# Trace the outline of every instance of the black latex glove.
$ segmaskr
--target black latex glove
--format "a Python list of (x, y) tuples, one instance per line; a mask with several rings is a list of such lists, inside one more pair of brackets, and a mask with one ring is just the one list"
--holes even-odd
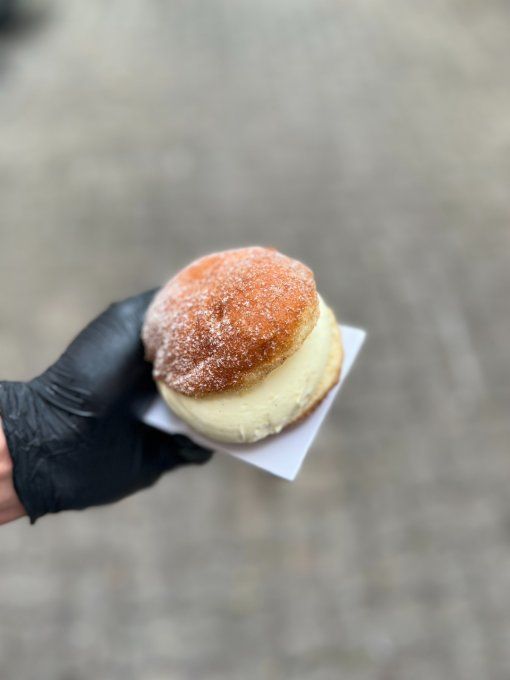
[(0, 382), (0, 414), (7, 443), (14, 465), (14, 487), (32, 522), (44, 514), (110, 503), (151, 485), (166, 471), (183, 464), (205, 462), (213, 455), (182, 436), (171, 436), (142, 424), (132, 412), (133, 403), (140, 398), (154, 392), (150, 365), (144, 361), (140, 334), (145, 312), (155, 292), (150, 291), (111, 306), (82, 331), (56, 363), (38, 377), (27, 383), (15, 382)]

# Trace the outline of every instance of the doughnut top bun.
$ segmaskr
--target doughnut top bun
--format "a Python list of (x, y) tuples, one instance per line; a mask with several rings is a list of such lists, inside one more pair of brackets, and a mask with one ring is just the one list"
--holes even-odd
[(181, 394), (198, 397), (229, 390), (246, 388), (258, 382), (298, 349), (316, 324), (319, 314), (319, 301), (312, 271), (303, 264), (280, 253), (272, 248), (251, 247), (214, 253), (196, 260), (172, 278), (157, 294), (147, 312), (142, 333), (147, 360), (153, 362), (153, 378)]

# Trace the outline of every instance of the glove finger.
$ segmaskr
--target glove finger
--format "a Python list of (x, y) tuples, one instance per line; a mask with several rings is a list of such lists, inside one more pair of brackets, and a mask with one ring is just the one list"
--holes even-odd
[(142, 325), (146, 311), (159, 289), (160, 288), (155, 288), (117, 302), (110, 306), (110, 309), (114, 310), (119, 316), (124, 317), (136, 318), (140, 326)]
[(76, 415), (85, 416), (99, 414), (135, 389), (139, 381), (147, 379), (151, 371), (150, 365), (144, 361), (142, 341), (140, 335), (145, 312), (156, 291), (151, 290), (112, 305), (86, 327), (75, 339), (56, 363), (51, 366), (44, 374), (33, 381), (33, 387), (46, 401)]
[(161, 473), (182, 465), (193, 464), (201, 464), (206, 462), (211, 458), (212, 452), (195, 445), (185, 438), (182, 442), (174, 436), (141, 423), (142, 451), (142, 465), (147, 472), (157, 472)]
[(180, 455), (190, 462), (197, 464), (202, 464), (209, 461), (213, 454), (212, 450), (200, 446), (187, 437), (181, 434), (176, 434), (171, 436), (175, 443), (179, 448)]

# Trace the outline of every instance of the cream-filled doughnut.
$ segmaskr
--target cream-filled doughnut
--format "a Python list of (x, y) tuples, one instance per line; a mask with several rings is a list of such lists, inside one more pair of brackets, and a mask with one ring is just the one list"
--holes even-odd
[(339, 379), (343, 353), (339, 329), (333, 313), (318, 296), (312, 271), (303, 264), (269, 248), (252, 247), (216, 253), (199, 259), (177, 274), (156, 296), (147, 313), (142, 335), (148, 360), (153, 362), (153, 374), (163, 397), (174, 412), (198, 431), (214, 440), (228, 442), (253, 442), (275, 433), (311, 412)]

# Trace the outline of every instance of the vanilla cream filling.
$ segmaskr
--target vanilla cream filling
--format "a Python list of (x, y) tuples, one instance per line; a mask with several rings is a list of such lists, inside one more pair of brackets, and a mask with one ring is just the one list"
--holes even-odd
[(245, 390), (224, 392), (197, 398), (184, 395), (158, 382), (159, 391), (172, 410), (195, 430), (212, 439), (223, 442), (253, 442), (280, 431), (307, 411), (316, 399), (328, 367), (332, 342), (338, 341), (338, 332), (334, 315), (319, 296), (319, 317), (315, 326), (298, 350), (257, 384)]

